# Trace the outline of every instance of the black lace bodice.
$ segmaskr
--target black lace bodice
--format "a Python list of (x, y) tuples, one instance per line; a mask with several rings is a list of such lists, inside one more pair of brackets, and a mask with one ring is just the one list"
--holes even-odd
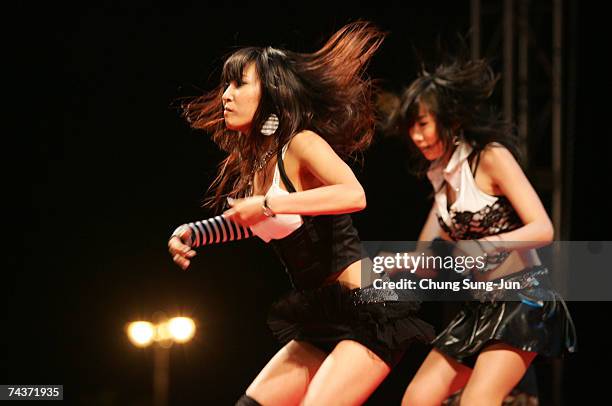
[(475, 212), (469, 211), (457, 211), (449, 210), (451, 225), (447, 225), (439, 215), (438, 217), (439, 223), (443, 230), (454, 240), (467, 240), (480, 238), (514, 230), (522, 226), (522, 222), (508, 199), (504, 196), (500, 196), (497, 201)]

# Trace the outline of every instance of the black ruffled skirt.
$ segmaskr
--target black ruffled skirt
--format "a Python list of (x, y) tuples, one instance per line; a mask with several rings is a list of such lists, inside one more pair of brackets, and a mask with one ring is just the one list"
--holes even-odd
[(521, 350), (535, 352), (541, 355), (555, 358), (576, 350), (576, 335), (574, 325), (566, 305), (560, 295), (549, 287), (546, 268), (537, 266), (503, 278), (507, 281), (519, 281), (521, 289), (515, 290), (473, 291), (474, 300), (465, 302), (457, 315), (445, 330), (440, 333), (432, 342), (433, 346), (445, 354), (461, 362), (471, 363), (481, 350), (487, 346), (496, 342), (503, 342)]
[(397, 363), (408, 346), (416, 340), (427, 344), (434, 336), (433, 327), (415, 316), (420, 304), (415, 301), (400, 301), (395, 291), (370, 287), (351, 289), (336, 283), (309, 290), (293, 290), (272, 305), (268, 319), (268, 325), (275, 337), (283, 344), (292, 340), (305, 341), (312, 344), (326, 352), (330, 352), (341, 340), (353, 340), (365, 346), (392, 367)]

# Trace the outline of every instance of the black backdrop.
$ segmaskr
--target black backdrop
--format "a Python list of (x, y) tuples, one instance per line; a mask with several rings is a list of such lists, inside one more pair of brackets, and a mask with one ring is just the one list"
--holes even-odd
[[(190, 131), (170, 105), (178, 98), (214, 86), (223, 55), (235, 46), (268, 44), (305, 52), (317, 49), (330, 34), (345, 23), (360, 18), (372, 20), (391, 33), (368, 71), (386, 88), (397, 91), (414, 77), (416, 66), (413, 46), (430, 56), (438, 37), (451, 43), (469, 28), (469, 1), (445, 2), (435, 0), (398, 7), (386, 2), (378, 7), (364, 7), (356, 3), (344, 8), (315, 7), (302, 4), (278, 6), (260, 4), (246, 8), (226, 2), (222, 7), (200, 3), (153, 5), (142, 2), (98, 2), (76, 6), (24, 4), (6, 14), (7, 40), (16, 72), (5, 76), (7, 88), (17, 85), (18, 94), (11, 104), (19, 121), (18, 131), (6, 133), (6, 146), (14, 141), (18, 148), (6, 148), (6, 181), (13, 192), (7, 200), (7, 244), (2, 335), (2, 384), (64, 384), (66, 400), (77, 405), (138, 405), (150, 403), (152, 351), (134, 349), (122, 331), (127, 321), (150, 317), (157, 310), (196, 317), (199, 328), (195, 342), (171, 349), (170, 404), (232, 404), (278, 347), (265, 327), (266, 307), (289, 285), (272, 252), (255, 240), (201, 249), (188, 273), (174, 267), (166, 250), (166, 238), (175, 225), (211, 214), (198, 206), (222, 156), (205, 135)], [(608, 184), (603, 178), (607, 136), (602, 106), (610, 90), (605, 51), (604, 18), (581, 4), (574, 39), (577, 46), (577, 74), (572, 85), (577, 94), (575, 134), (571, 232), (572, 240), (604, 240), (606, 210), (600, 202)], [(365, 157), (365, 166), (353, 165), (368, 195), (368, 209), (353, 216), (363, 240), (415, 240), (428, 209), (428, 185), (410, 176), (405, 167), (405, 153), (397, 141), (378, 138)], [(603, 374), (610, 362), (600, 317), (611, 309), (608, 303), (571, 304), (580, 336), (580, 353), (566, 362), (562, 391), (566, 405), (604, 399)], [(370, 400), (370, 404), (396, 403), (426, 349), (417, 346)], [(544, 405), (551, 400), (550, 364), (541, 361), (537, 367)], [(438, 309), (426, 306), (423, 315), (437, 325), (442, 323)]]

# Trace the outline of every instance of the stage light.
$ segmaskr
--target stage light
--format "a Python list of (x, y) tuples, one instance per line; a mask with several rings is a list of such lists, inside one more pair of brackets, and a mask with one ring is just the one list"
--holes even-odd
[(187, 317), (175, 317), (168, 321), (168, 329), (174, 341), (180, 343), (184, 343), (190, 340), (194, 336), (196, 328), (195, 324), (193, 320)]
[(144, 321), (137, 321), (129, 324), (127, 331), (128, 336), (131, 342), (136, 346), (141, 347), (145, 347), (149, 345), (153, 342), (155, 333), (155, 328), (152, 323)]
[(146, 347), (152, 344), (154, 354), (153, 371), (153, 387), (154, 391), (153, 396), (153, 406), (168, 406), (169, 382), (170, 356), (170, 349), (173, 343), (183, 344), (192, 339), (195, 334), (196, 327), (194, 322), (191, 318), (185, 317), (175, 317), (168, 320), (164, 312), (158, 312), (153, 315), (153, 320), (155, 324), (145, 321), (139, 321), (133, 322), (128, 325), (127, 332), (129, 339), (135, 346), (142, 347)]

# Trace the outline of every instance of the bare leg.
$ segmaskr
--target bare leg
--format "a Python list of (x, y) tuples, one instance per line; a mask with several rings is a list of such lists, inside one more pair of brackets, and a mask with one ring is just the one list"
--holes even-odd
[(477, 406), (484, 405), (492, 405), (499, 406), (507, 395), (518, 383), (537, 354), (521, 350), (504, 343), (496, 343), (483, 350), (479, 355), (473, 371), (461, 397), (461, 405)]
[(406, 391), (402, 400), (402, 406), (438, 406), (447, 398), (452, 394), (465, 386), (472, 372), (470, 368), (447, 356), (434, 348), (430, 352), (410, 383)]
[(260, 403), (267, 406), (286, 405), (299, 405), (302, 400), (310, 382), (324, 360), (327, 354), (312, 345), (305, 342), (291, 341), (280, 350), (274, 356), (262, 370), (248, 388), (246, 394)]
[(375, 354), (360, 343), (350, 340), (344, 340), (339, 343), (322, 364), (309, 386), (302, 404), (306, 406), (315, 405), (362, 405), (390, 372), (390, 367)]

